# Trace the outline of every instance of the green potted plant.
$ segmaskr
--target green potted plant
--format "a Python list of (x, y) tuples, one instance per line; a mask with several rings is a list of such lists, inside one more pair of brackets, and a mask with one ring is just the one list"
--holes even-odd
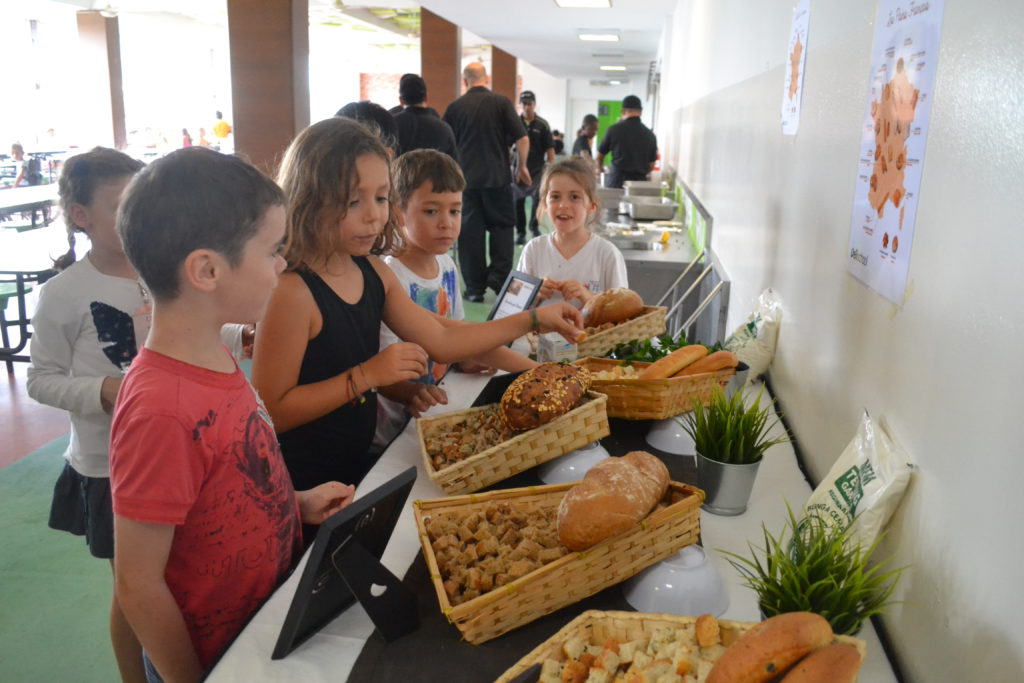
[(739, 515), (746, 510), (759, 465), (768, 447), (790, 441), (788, 434), (775, 438), (769, 438), (769, 433), (780, 420), (774, 414), (772, 403), (761, 407), (761, 392), (749, 406), (745, 403), (743, 391), (737, 391), (729, 398), (718, 388), (705, 406), (696, 400), (693, 410), (681, 420), (682, 427), (694, 441), (696, 448), (698, 486), (706, 492), (703, 508), (713, 513), (723, 515)]
[(760, 608), (765, 618), (792, 611), (807, 611), (816, 613), (828, 620), (836, 634), (853, 635), (859, 631), (864, 620), (883, 611), (888, 604), (899, 577), (905, 567), (887, 570), (888, 559), (871, 566), (869, 561), (880, 539), (866, 549), (852, 538), (848, 527), (831, 526), (815, 516), (808, 516), (798, 522), (790, 508), (789, 517), (783, 532), (776, 538), (762, 524), (765, 546), (759, 549), (749, 543), (752, 558), (721, 550), (732, 565), (743, 577), (746, 585), (757, 593)]

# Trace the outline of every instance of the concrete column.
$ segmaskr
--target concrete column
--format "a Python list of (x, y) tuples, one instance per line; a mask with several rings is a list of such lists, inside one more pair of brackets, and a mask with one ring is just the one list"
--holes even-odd
[(504, 95), (516, 103), (516, 92), (517, 58), (495, 46), (492, 46), (492, 64), (491, 85), (493, 91)]
[(445, 108), (461, 93), (461, 41), (459, 27), (424, 8), (421, 8), (421, 73), (427, 85), (427, 103), (443, 115)]
[(108, 145), (112, 143), (115, 148), (124, 149), (127, 144), (119, 36), (119, 25), (117, 17), (104, 17), (97, 11), (90, 10), (76, 12), (80, 49), (79, 68), (83, 78), (89, 81), (83, 88), (83, 92), (97, 93), (108, 92), (110, 97), (98, 97), (80, 110), (92, 119), (93, 130), (110, 130), (110, 138), (101, 137), (97, 142)]
[(273, 175), (284, 152), (295, 135), (309, 125), (309, 79), (308, 0), (227, 0), (232, 88), (233, 132), (236, 152), (240, 152), (266, 173)]

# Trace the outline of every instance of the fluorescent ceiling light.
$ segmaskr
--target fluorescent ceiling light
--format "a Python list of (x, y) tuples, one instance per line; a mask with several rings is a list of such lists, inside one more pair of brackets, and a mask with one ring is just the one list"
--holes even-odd
[(623, 82), (619, 80), (609, 80), (609, 84), (612, 85), (619, 85)]
[(562, 8), (611, 8), (611, 0), (555, 0), (555, 4)]
[(619, 42), (619, 35), (614, 33), (580, 33), (578, 36), (579, 40), (588, 41)]
[(599, 70), (606, 71), (626, 71), (627, 67), (619, 65), (601, 65)]

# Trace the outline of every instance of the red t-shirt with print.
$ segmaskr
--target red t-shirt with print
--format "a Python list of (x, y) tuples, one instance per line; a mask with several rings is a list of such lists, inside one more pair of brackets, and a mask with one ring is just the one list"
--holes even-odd
[(166, 581), (179, 606), (202, 666), (207, 669), (240, 631), (301, 554), (299, 509), (269, 416), (241, 370), (229, 374), (203, 369), (143, 348), (137, 356), (120, 390), (112, 428), (110, 458), (114, 514), (132, 520), (177, 526), (165, 572)]

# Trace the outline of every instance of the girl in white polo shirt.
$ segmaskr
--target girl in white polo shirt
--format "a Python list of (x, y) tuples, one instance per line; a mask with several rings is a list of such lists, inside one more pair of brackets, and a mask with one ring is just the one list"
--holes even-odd
[(548, 166), (541, 181), (539, 211), (548, 215), (555, 232), (534, 238), (523, 249), (517, 269), (543, 279), (539, 300), (565, 300), (580, 306), (601, 291), (628, 286), (625, 262), (620, 250), (609, 241), (591, 232), (587, 227), (597, 216), (596, 187), (594, 175), (583, 159), (572, 157)]

